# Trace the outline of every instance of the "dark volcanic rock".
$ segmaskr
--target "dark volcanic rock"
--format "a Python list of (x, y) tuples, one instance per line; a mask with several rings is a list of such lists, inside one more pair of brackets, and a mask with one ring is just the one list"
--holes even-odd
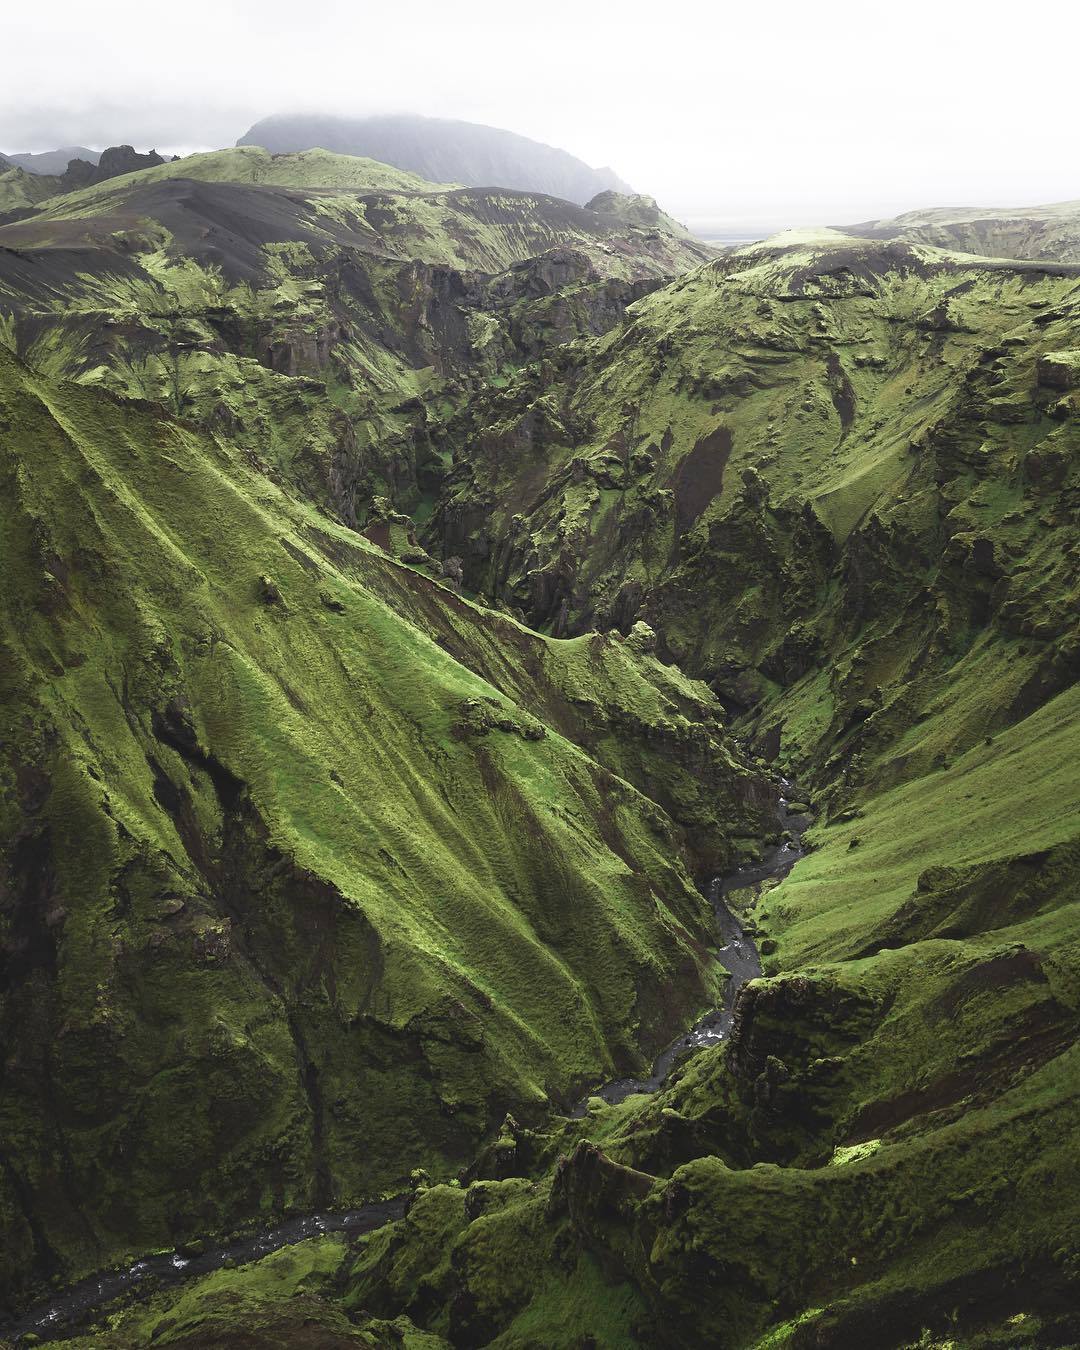
[(60, 179), (60, 191), (71, 191), (145, 168), (155, 167), (167, 161), (154, 150), (142, 155), (129, 145), (121, 145), (105, 149), (96, 165), (81, 158), (72, 159)]

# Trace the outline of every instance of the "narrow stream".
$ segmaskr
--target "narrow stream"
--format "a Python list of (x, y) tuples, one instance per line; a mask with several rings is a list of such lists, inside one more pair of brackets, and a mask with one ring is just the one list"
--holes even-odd
[[(736, 996), (742, 985), (762, 974), (760, 957), (755, 944), (727, 905), (725, 897), (732, 892), (784, 877), (804, 854), (800, 840), (811, 819), (808, 815), (788, 814), (786, 795), (780, 795), (777, 814), (783, 827), (793, 838), (766, 850), (761, 862), (749, 865), (723, 877), (715, 877), (708, 886), (708, 897), (714, 909), (722, 945), (716, 953), (717, 959), (730, 977), (725, 987), (723, 1004), (705, 1014), (694, 1026), (674, 1040), (657, 1057), (647, 1078), (620, 1078), (592, 1091), (576, 1105), (571, 1114), (576, 1119), (585, 1115), (590, 1097), (599, 1097), (610, 1104), (616, 1104), (633, 1094), (654, 1092), (664, 1083), (681, 1060), (694, 1050), (722, 1040), (730, 1032)], [(781, 793), (790, 792), (793, 785), (788, 779), (780, 779)]]
[(187, 1258), (178, 1251), (144, 1257), (126, 1269), (99, 1273), (70, 1286), (56, 1300), (34, 1307), (0, 1332), (17, 1341), (32, 1331), (42, 1342), (77, 1333), (75, 1325), (93, 1311), (104, 1307), (122, 1295), (144, 1285), (150, 1292), (195, 1276), (204, 1275), (228, 1265), (242, 1265), (258, 1260), (283, 1247), (328, 1233), (340, 1232), (363, 1234), (403, 1216), (406, 1207), (404, 1195), (390, 1200), (372, 1203), (359, 1209), (298, 1216), (260, 1234)]
[[(407, 1197), (400, 1196), (351, 1210), (300, 1215), (257, 1235), (186, 1258), (178, 1251), (144, 1257), (127, 1268), (87, 1277), (51, 1300), (34, 1307), (0, 1331), (15, 1342), (32, 1332), (43, 1342), (74, 1334), (78, 1323), (126, 1293), (143, 1288), (148, 1292), (229, 1266), (237, 1266), (256, 1261), (281, 1248), (328, 1233), (365, 1234), (403, 1216)], [(577, 1119), (585, 1115), (589, 1098), (597, 1096), (614, 1105), (632, 1094), (656, 1091), (685, 1056), (696, 1049), (722, 1040), (730, 1031), (736, 994), (741, 986), (762, 973), (758, 949), (725, 902), (727, 894), (785, 876), (803, 855), (800, 838), (810, 822), (810, 816), (788, 814), (786, 795), (779, 796), (778, 817), (782, 828), (790, 833), (792, 840), (769, 848), (761, 861), (712, 880), (707, 889), (723, 944), (715, 955), (729, 976), (722, 1005), (709, 1012), (659, 1054), (648, 1078), (621, 1078), (592, 1090), (570, 1113)], [(787, 779), (780, 779), (781, 794), (790, 793), (792, 785)]]

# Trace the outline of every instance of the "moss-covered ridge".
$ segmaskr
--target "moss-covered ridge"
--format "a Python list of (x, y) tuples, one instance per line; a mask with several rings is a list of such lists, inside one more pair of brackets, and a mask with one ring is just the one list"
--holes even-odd
[[(362, 1198), (392, 1185), (412, 1167), (457, 1165), (507, 1108), (526, 1114), (621, 1065), (635, 1065), (712, 992), (707, 909), (677, 858), (682, 827), (629, 780), (667, 800), (722, 858), (728, 837), (758, 829), (762, 811), (720, 736), (719, 710), (708, 692), (624, 644), (552, 644), (476, 607), (285, 493), (225, 441), (97, 391), (45, 381), (1, 349), (4, 494), (4, 925), (8, 962), (4, 995), (3, 1212), (10, 1298), (39, 1275), (76, 1273), (116, 1256), (295, 1204)], [(691, 787), (702, 762), (729, 791), (726, 820)]]
[[(279, 1289), (323, 1257), (338, 1273), (297, 1297), (326, 1336), (493, 1346), (1071, 1345), (1077, 1341), (1076, 1128), (1078, 745), (1078, 271), (1068, 263), (975, 258), (910, 241), (854, 238), (832, 231), (791, 235), (735, 253), (642, 298), (588, 339), (600, 282), (567, 283), (573, 263), (526, 259), (489, 281), (482, 323), (501, 355), (455, 391), (431, 387), (400, 413), (402, 435), (424, 434), (433, 466), (426, 493), (378, 501), (359, 524), (404, 567), (289, 497), (291, 473), (218, 446), (267, 536), (230, 512), (227, 576), (203, 524), (210, 498), (139, 477), (137, 458), (118, 462), (107, 483), (119, 502), (154, 499), (153, 521), (224, 597), (208, 608), (192, 584), (175, 619), (154, 592), (152, 652), (179, 650), (174, 624), (224, 635), (207, 658), (160, 659), (124, 636), (122, 664), (154, 689), (129, 737), (163, 769), (154, 828), (194, 863), (179, 915), (217, 914), (233, 956), (262, 988), (279, 1049), (263, 1055), (277, 1105), (292, 1082), (291, 1141), (228, 1170), (250, 1214), (300, 1193), (299, 1176), (347, 1191), (381, 1181), (374, 1158), (358, 1163), (361, 1090), (336, 1071), (377, 1061), (388, 1109), (416, 1118), (420, 1156), (457, 1164), (486, 1121), (513, 1112), (465, 1171), (466, 1187), (418, 1184), (408, 1215), (351, 1250), (298, 1252)], [(629, 1055), (664, 1017), (644, 989), (700, 989), (698, 902), (665, 856), (721, 867), (737, 834), (761, 830), (760, 797), (723, 740), (707, 688), (652, 659), (654, 645), (718, 689), (755, 752), (797, 770), (817, 818), (811, 854), (780, 887), (734, 897), (761, 943), (767, 977), (744, 988), (729, 1045), (694, 1056), (662, 1093), (567, 1120), (543, 1115), (533, 1086), (564, 1093), (547, 1051), (570, 1065)], [(115, 1324), (114, 1344), (227, 1339), (264, 1304), (266, 1344), (297, 1331), (268, 1267), (191, 1288), (174, 1328), (169, 1297)], [(351, 942), (386, 970), (349, 1005), (337, 951)], [(405, 876), (374, 870), (378, 896), (357, 885), (356, 840), (378, 839)], [(361, 627), (330, 659), (307, 616), (318, 606)], [(572, 639), (552, 641), (461, 598), (463, 584)], [(66, 1211), (38, 1204), (17, 1167), (7, 1173), (14, 1201), (71, 1237)], [(95, 558), (146, 551), (87, 547), (95, 604), (110, 616), (118, 603)], [(183, 1228), (140, 1180), (140, 1232)], [(402, 802), (418, 803), (422, 859), (400, 842)], [(101, 415), (98, 396), (65, 391), (65, 424)], [(155, 435), (205, 447), (196, 427), (156, 416)], [(324, 897), (328, 919), (300, 928), (295, 896)], [(44, 553), (45, 594), (63, 600), (71, 576)], [(104, 402), (109, 446), (124, 444), (111, 419), (149, 415)], [(359, 1052), (339, 1013), (363, 1001)], [(40, 517), (64, 519), (72, 493), (55, 492)], [(70, 661), (49, 647), (53, 683), (63, 692)], [(277, 1173), (289, 1192), (266, 1200), (255, 1179)], [(83, 695), (74, 706), (92, 732), (104, 714)], [(94, 529), (115, 509), (94, 492)], [(346, 930), (335, 904), (371, 926)], [(44, 927), (67, 942), (67, 914)], [(26, 952), (50, 951), (28, 927)]]
[(854, 787), (905, 733), (910, 740), (887, 772), (914, 770), (972, 743), (1076, 678), (1075, 559), (1076, 407), (1069, 360), (1080, 310), (1080, 278), (1071, 266), (980, 260), (919, 248), (825, 235), (779, 239), (730, 256), (638, 301), (623, 322), (549, 377), (529, 369), (503, 390), (482, 390), (446, 428), (455, 459), (430, 529), (464, 559), (466, 577), (475, 587), (519, 605), (536, 624), (617, 626), (624, 632), (640, 617), (657, 629), (663, 647), (712, 683), (734, 709), (759, 708), (753, 729), (762, 747), (780, 745), (804, 765), (846, 771)]
[(449, 431), (457, 462), (432, 526), (466, 561), (466, 577), (563, 631), (598, 620), (628, 629), (639, 616), (744, 713), (743, 730), (765, 754), (798, 763), (815, 791), (816, 849), (779, 888), (743, 900), (762, 941), (767, 977), (744, 991), (730, 1047), (697, 1055), (665, 1092), (535, 1132), (511, 1126), (475, 1167), (467, 1194), (442, 1186), (420, 1193), (406, 1219), (365, 1240), (352, 1266), (349, 1304), (358, 1318), (407, 1318), (453, 1345), (971, 1345), (1070, 1345), (1077, 1337), (1077, 1196), (1070, 1160), (1077, 1148), (1077, 784), (1077, 413), (1066, 354), (1076, 349), (1078, 280), (1071, 266), (1016, 264), (829, 234), (780, 240), (730, 257), (634, 305), (624, 324), (555, 369), (523, 371), (507, 389), (483, 391)]
[(54, 193), (55, 189), (52, 181), (0, 159), (0, 219), (14, 212), (28, 212)]
[(539, 360), (573, 337), (603, 333), (649, 288), (707, 257), (710, 251), (668, 222), (628, 222), (615, 207), (596, 212), (532, 194), (437, 190), (418, 181), (411, 190), (358, 191), (378, 186), (378, 167), (317, 152), (273, 157), (249, 147), (150, 168), (58, 199), (38, 214), (0, 229), (0, 338), (37, 369), (161, 405), (221, 432), (351, 523), (365, 521), (377, 495), (409, 511), (428, 509), (444, 467), (433, 437), (470, 385)]
[(1080, 263), (1080, 202), (1072, 201), (1025, 208), (941, 208), (908, 212), (890, 220), (877, 220), (846, 227), (846, 233), (869, 238), (905, 240), (985, 256)]
[(257, 183), (296, 188), (406, 191), (433, 191), (437, 186), (416, 175), (370, 159), (336, 154), (318, 148), (300, 153), (274, 154), (254, 145), (190, 155), (126, 173), (115, 173), (102, 183), (74, 187), (66, 176), (37, 174), (0, 160), (0, 218), (17, 212), (22, 219), (48, 199), (50, 208), (69, 214), (109, 208), (127, 188), (136, 183), (153, 183), (175, 178), (209, 182)]
[(246, 248), (253, 242), (337, 242), (385, 255), (466, 269), (496, 271), (555, 245), (572, 244), (586, 252), (605, 276), (670, 275), (716, 252), (661, 212), (651, 200), (604, 193), (586, 208), (544, 194), (502, 189), (444, 187), (371, 161), (313, 151), (275, 157), (253, 147), (240, 147), (148, 168), (45, 201), (31, 216), (7, 224), (4, 238), (14, 247), (97, 244), (119, 229), (128, 233), (155, 223), (169, 230), (184, 256), (213, 258), (233, 278), (251, 270)]
[(302, 152), (273, 154), (258, 146), (243, 146), (185, 156), (149, 169), (144, 169), (65, 196), (64, 202), (55, 204), (63, 213), (79, 213), (114, 200), (130, 186), (178, 178), (207, 182), (249, 183), (294, 188), (367, 191), (430, 192), (438, 187), (419, 176), (369, 158), (337, 154), (316, 148)]
[(464, 1196), (442, 1186), (418, 1195), (406, 1219), (363, 1240), (353, 1261), (349, 1307), (380, 1318), (407, 1316), (455, 1346), (606, 1346), (1036, 1346), (1073, 1344), (1077, 1333), (1079, 1195), (1070, 1161), (1078, 1146), (1080, 967), (1076, 939), (1080, 799), (1070, 770), (1080, 742), (1080, 703), (1071, 689), (944, 772), (874, 798), (859, 819), (818, 830), (815, 850), (778, 888), (744, 899), (769, 957), (770, 977), (745, 987), (728, 1048), (701, 1051), (659, 1095), (608, 1108), (596, 1100), (588, 1120), (511, 1133), (482, 1159)]

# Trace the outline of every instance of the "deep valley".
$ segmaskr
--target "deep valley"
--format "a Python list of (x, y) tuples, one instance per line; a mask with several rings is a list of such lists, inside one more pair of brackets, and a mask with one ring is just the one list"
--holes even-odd
[[(136, 165), (121, 155), (72, 171), (0, 164), (0, 1269), (0, 1342), (88, 1347), (546, 1347), (1066, 1347), (1080, 1344), (1080, 774), (1080, 203), (1005, 212), (932, 211), (714, 249), (616, 178), (582, 203), (523, 188), (424, 180), (413, 168), (281, 142)], [(534, 170), (595, 186), (582, 167), (545, 156)]]

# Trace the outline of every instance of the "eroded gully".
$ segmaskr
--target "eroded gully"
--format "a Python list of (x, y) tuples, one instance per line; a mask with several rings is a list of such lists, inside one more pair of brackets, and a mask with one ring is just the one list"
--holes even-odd
[[(320, 1211), (292, 1218), (259, 1234), (186, 1257), (180, 1250), (146, 1256), (125, 1269), (107, 1271), (84, 1279), (27, 1312), (0, 1332), (17, 1342), (32, 1332), (42, 1341), (59, 1339), (122, 1296), (134, 1292), (150, 1293), (189, 1278), (256, 1261), (277, 1250), (325, 1234), (341, 1232), (360, 1236), (403, 1216), (407, 1197), (400, 1196), (347, 1211)], [(763, 973), (756, 945), (727, 904), (728, 895), (784, 877), (803, 855), (801, 839), (810, 817), (787, 813), (787, 795), (794, 785), (781, 778), (777, 819), (790, 838), (766, 850), (761, 860), (710, 882), (706, 893), (714, 909), (721, 942), (715, 957), (729, 975), (722, 1005), (710, 1011), (660, 1053), (646, 1078), (620, 1078), (594, 1089), (570, 1112), (573, 1117), (583, 1117), (593, 1096), (615, 1105), (632, 1094), (656, 1092), (684, 1058), (695, 1050), (723, 1040), (730, 1033), (736, 996), (743, 984)]]

